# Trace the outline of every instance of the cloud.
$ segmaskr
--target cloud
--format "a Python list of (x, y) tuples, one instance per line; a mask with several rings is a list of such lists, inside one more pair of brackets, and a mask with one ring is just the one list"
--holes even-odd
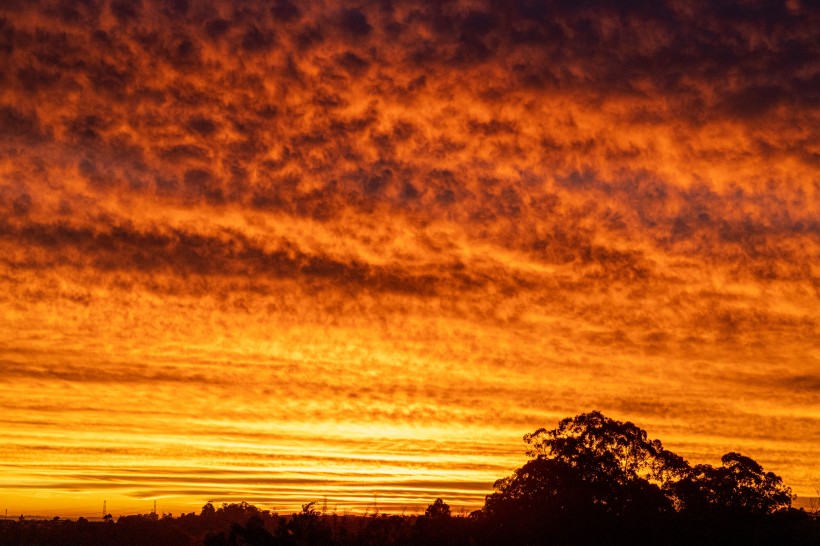
[(356, 39), (369, 35), (374, 28), (369, 23), (366, 15), (357, 9), (343, 9), (340, 14), (339, 19), (339, 25), (343, 32)]

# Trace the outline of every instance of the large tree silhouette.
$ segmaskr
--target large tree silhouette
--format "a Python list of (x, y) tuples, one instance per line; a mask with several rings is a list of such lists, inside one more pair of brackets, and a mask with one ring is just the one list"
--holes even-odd
[(734, 453), (724, 455), (720, 469), (705, 465), (692, 467), (680, 456), (664, 448), (660, 441), (648, 439), (646, 431), (629, 422), (619, 422), (594, 411), (560, 421), (557, 427), (549, 430), (542, 428), (524, 436), (530, 460), (510, 476), (497, 481), (479, 516), (495, 532), (511, 543), (591, 543), (600, 540), (609, 542), (654, 543), (660, 532), (668, 533), (669, 525), (680, 525), (686, 514), (724, 514), (728, 511), (747, 515), (766, 514), (791, 506), (791, 492), (774, 473), (765, 473), (753, 459)]
[(792, 498), (791, 490), (784, 485), (780, 477), (771, 472), (764, 472), (761, 466), (751, 458), (732, 452), (722, 456), (722, 466), (718, 468), (707, 465), (698, 465), (691, 469), (684, 478), (672, 487), (683, 511), (693, 512), (716, 511), (755, 514), (768, 514), (791, 507)]

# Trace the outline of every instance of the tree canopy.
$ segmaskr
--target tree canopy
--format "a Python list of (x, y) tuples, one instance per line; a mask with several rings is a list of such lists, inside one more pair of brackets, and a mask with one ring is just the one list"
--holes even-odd
[(440, 498), (437, 498), (433, 503), (429, 505), (425, 511), (425, 516), (432, 519), (438, 519), (447, 518), (451, 517), (450, 506), (446, 503)]
[(717, 468), (704, 464), (693, 467), (672, 489), (683, 510), (703, 512), (718, 509), (724, 511), (766, 514), (789, 508), (792, 500), (791, 490), (784, 485), (780, 477), (771, 472), (765, 472), (755, 460), (731, 451), (721, 458), (722, 466)]
[(502, 524), (507, 530), (527, 531), (538, 536), (576, 533), (578, 521), (600, 528), (613, 525), (638, 527), (653, 522), (660, 522), (679, 514), (686, 516), (723, 513), (754, 515), (768, 514), (791, 507), (791, 491), (776, 474), (764, 472), (761, 466), (750, 458), (733, 452), (723, 455), (721, 467), (715, 468), (707, 464), (692, 466), (682, 457), (664, 448), (659, 440), (649, 438), (646, 431), (631, 423), (614, 420), (596, 411), (561, 420), (554, 429), (541, 428), (524, 436), (529, 460), (510, 476), (497, 481), (479, 516)]

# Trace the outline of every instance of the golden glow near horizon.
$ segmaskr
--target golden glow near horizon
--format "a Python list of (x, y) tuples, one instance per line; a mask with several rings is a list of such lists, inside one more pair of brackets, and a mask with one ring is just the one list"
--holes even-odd
[(590, 409), (635, 422), (691, 461), (715, 463), (725, 451), (739, 450), (778, 474), (801, 496), (813, 495), (820, 478), (820, 182), (818, 10), (798, 1), (764, 9), (751, 2), (719, 15), (710, 4), (668, 1), (651, 8), (571, 7), (522, 1), (367, 2), (354, 6), (335, 2), (4, 2), (0, 10), (0, 429), (0, 498), (11, 514), (97, 515), (105, 498), (113, 514), (148, 511), (156, 498), (162, 511), (196, 511), (207, 501), (246, 501), (285, 512), (316, 499), (342, 510), (414, 511), (441, 496), (456, 509), (480, 507), (493, 482), (524, 463), (522, 434)]

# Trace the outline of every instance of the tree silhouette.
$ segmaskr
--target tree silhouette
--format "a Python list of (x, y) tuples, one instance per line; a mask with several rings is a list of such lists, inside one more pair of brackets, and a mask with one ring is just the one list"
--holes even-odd
[(281, 544), (300, 546), (320, 546), (331, 543), (331, 533), (326, 521), (322, 516), (320, 512), (315, 509), (316, 501), (303, 504), (301, 512), (292, 515), (288, 522), (281, 521), (276, 535)]
[(215, 516), (216, 511), (213, 503), (209, 501), (202, 508), (200, 515), (204, 518), (211, 518)]
[(555, 474), (547, 478), (553, 485), (552, 495), (577, 497), (577, 501), (595, 505), (608, 512), (622, 514), (637, 511), (666, 511), (674, 508), (670, 485), (687, 474), (689, 467), (683, 458), (663, 448), (661, 441), (648, 439), (646, 432), (630, 422), (620, 422), (607, 417), (596, 411), (561, 420), (557, 428), (550, 430), (542, 428), (523, 437), (528, 447), (527, 454), (535, 460), (553, 462), (549, 464), (532, 465), (528, 470)]
[(724, 512), (742, 512), (754, 514), (769, 514), (779, 510), (787, 509), (791, 506), (792, 498), (791, 489), (785, 486), (780, 477), (771, 472), (764, 472), (761, 466), (752, 459), (731, 451), (722, 457), (722, 467), (716, 468), (709, 465), (697, 465), (674, 487), (681, 509), (690, 512), (719, 511)]
[(458, 525), (464, 518), (455, 518), (451, 516), (450, 506), (441, 499), (438, 498), (426, 508), (424, 515), (417, 518), (414, 527), (414, 543), (432, 546), (440, 546), (462, 544), (466, 537), (458, 535)]
[[(659, 440), (650, 440), (644, 430), (629, 422), (619, 422), (595, 411), (561, 420), (556, 428), (549, 430), (542, 428), (524, 436), (530, 460), (510, 476), (497, 481), (482, 510), (477, 516), (488, 525), (498, 540), (513, 543), (549, 544), (606, 542), (655, 543), (659, 532), (668, 533), (669, 526), (685, 521), (677, 514), (724, 514), (729, 511), (753, 515), (768, 514), (790, 507), (791, 492), (774, 473), (767, 473), (753, 460), (736, 453), (724, 455), (720, 469), (701, 464), (693, 468), (680, 456), (664, 448)], [(721, 525), (717, 518), (709, 525)]]
[(451, 515), (449, 505), (443, 502), (442, 498), (437, 498), (433, 503), (429, 505), (425, 511), (425, 516), (431, 519), (436, 520), (449, 518)]

